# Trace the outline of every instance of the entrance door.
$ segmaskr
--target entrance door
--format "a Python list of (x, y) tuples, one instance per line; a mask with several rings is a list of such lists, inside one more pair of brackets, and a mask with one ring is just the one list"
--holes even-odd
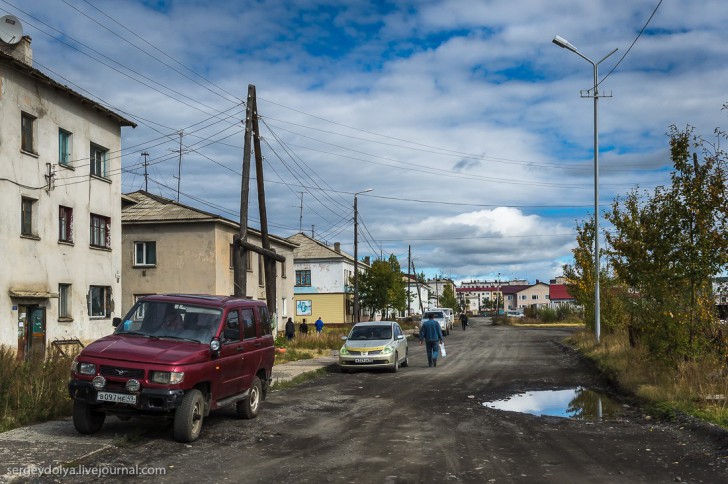
[(45, 308), (35, 305), (21, 305), (19, 308), (19, 313), (18, 330), (19, 328), (18, 354), (19, 358), (29, 359), (34, 357), (43, 358), (45, 354), (46, 338), (46, 327)]

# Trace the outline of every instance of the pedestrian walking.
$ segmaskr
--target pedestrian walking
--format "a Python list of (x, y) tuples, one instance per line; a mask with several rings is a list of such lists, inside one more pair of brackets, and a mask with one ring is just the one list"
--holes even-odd
[(320, 316), (315, 322), (315, 327), (317, 334), (321, 334), (324, 326), (324, 322), (322, 320)]
[(288, 318), (288, 321), (286, 322), (285, 329), (285, 335), (286, 337), (289, 341), (295, 338), (295, 327), (293, 322), (291, 318)]
[(419, 334), (420, 346), (425, 341), (426, 345), (426, 349), (429, 367), (436, 367), (439, 354), (439, 346), (443, 341), (443, 337), (440, 325), (437, 321), (433, 319), (433, 313), (426, 313), (421, 324)]
[(468, 325), (468, 318), (465, 312), (462, 312), (460, 316), (460, 320), (462, 325), (462, 329), (465, 330)]
[(302, 335), (307, 335), (308, 333), (308, 325), (306, 321), (306, 319), (303, 319), (301, 324), (299, 326), (299, 333)]

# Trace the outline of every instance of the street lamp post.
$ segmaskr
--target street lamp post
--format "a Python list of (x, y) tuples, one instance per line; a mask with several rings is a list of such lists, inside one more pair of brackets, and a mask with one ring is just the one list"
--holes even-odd
[(357, 198), (358, 194), (369, 192), (374, 190), (370, 188), (359, 192), (354, 193), (354, 284), (353, 307), (353, 323), (359, 323), (359, 311), (358, 288), (358, 213)]
[(593, 66), (593, 83), (592, 94), (589, 94), (589, 90), (580, 92), (582, 97), (593, 97), (594, 157), (594, 229), (595, 233), (594, 250), (595, 304), (595, 334), (596, 342), (600, 343), (600, 300), (599, 277), (600, 273), (599, 262), (599, 211), (598, 206), (599, 190), (598, 186), (599, 174), (599, 168), (598, 161), (599, 153), (598, 130), (598, 100), (600, 96), (598, 89), (598, 66), (605, 60), (617, 51), (617, 47), (596, 63), (579, 52), (576, 47), (563, 38), (557, 35), (552, 42), (558, 46), (569, 50), (588, 62)]

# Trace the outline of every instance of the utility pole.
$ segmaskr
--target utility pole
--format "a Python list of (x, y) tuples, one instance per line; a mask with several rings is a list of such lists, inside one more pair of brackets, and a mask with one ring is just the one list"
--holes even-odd
[(183, 131), (179, 131), (179, 155), (178, 170), (178, 174), (177, 181), (178, 179), (177, 188), (177, 202), (179, 202), (180, 198), (181, 171), (182, 159), (182, 143)]
[(410, 271), (412, 262), (411, 261), (411, 245), (408, 245), (408, 261), (407, 286), (407, 290), (408, 310), (407, 315), (411, 317), (411, 278)]
[(147, 157), (150, 156), (148, 152), (145, 151), (140, 154), (144, 157), (144, 172), (145, 188), (145, 192), (148, 192), (148, 169), (147, 171), (148, 166)]
[(311, 238), (314, 239), (314, 229), (315, 225), (311, 225)]
[(413, 268), (415, 278), (418, 295), (419, 302), (421, 313), (424, 317), (424, 311), (421, 294), (419, 277), (417, 277), (416, 268), (414, 262), (414, 260), (412, 260), (412, 270)]
[(242, 244), (247, 241), (247, 229), (249, 197), (250, 165), (250, 161), (252, 138), (252, 119), (253, 115), (251, 102), (252, 92), (249, 84), (246, 111), (244, 147), (242, 171), (240, 210), (239, 232), (234, 238), (234, 258), (233, 262), (234, 270), (234, 295), (243, 297), (247, 296), (247, 261), (248, 249)]
[(303, 233), (302, 226), (303, 205), (303, 198), (304, 192), (299, 192), (300, 194), (300, 205), (299, 224), (299, 233)]

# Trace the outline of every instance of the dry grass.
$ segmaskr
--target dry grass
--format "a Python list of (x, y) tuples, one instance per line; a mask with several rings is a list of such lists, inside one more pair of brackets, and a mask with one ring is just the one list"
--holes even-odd
[[(48, 420), (70, 414), (71, 402), (68, 396), (67, 385), (72, 357), (37, 358), (26, 361), (17, 361), (14, 349), (0, 345), (0, 431), (4, 431), (30, 423)], [(52, 354), (50, 348), (47, 354)]]
[(592, 359), (625, 390), (650, 404), (653, 409), (668, 415), (677, 410), (693, 415), (728, 428), (728, 369), (717, 361), (684, 362), (676, 367), (651, 359), (645, 351), (638, 348), (630, 348), (626, 334), (614, 334), (602, 336), (600, 345), (596, 345), (592, 333), (584, 331), (572, 337), (572, 343), (587, 356)]

